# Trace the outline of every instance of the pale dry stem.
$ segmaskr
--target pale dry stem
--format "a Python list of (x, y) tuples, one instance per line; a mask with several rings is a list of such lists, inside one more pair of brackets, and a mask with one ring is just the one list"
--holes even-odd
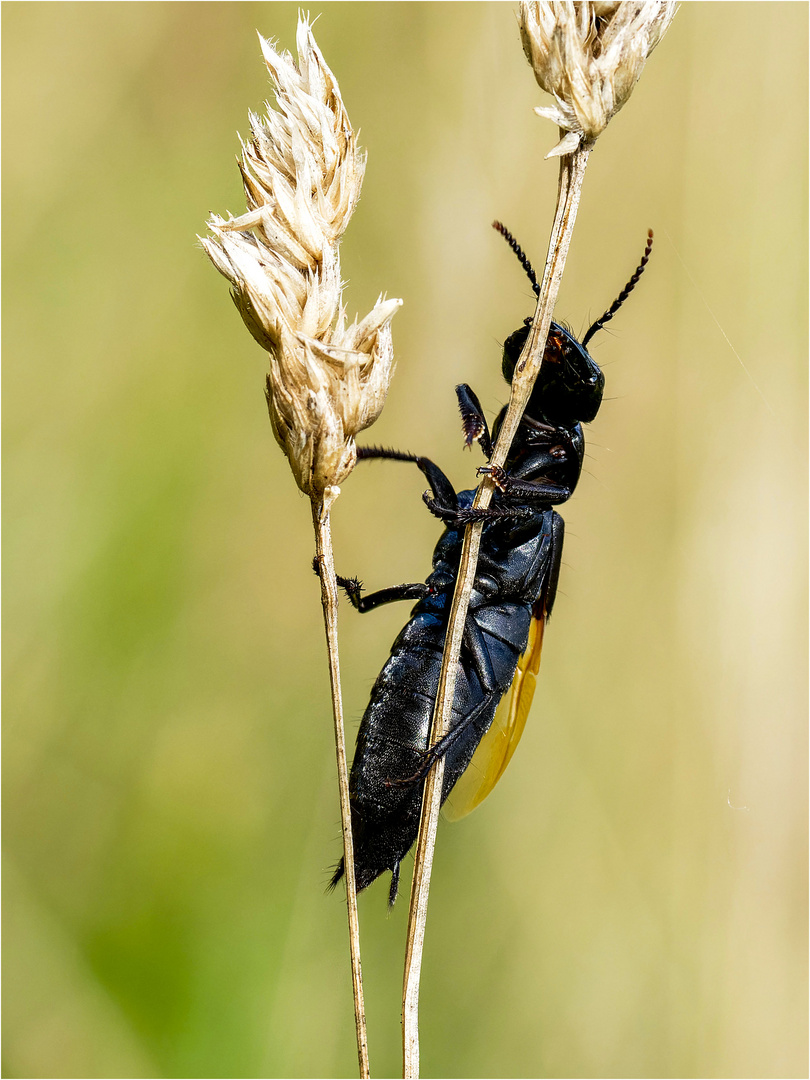
[[(541, 288), (531, 330), (513, 378), (509, 405), (491, 460), (492, 466), (504, 466), (512, 442), (539, 372), (576, 217), (584, 174), (591, 148), (582, 147), (561, 158), (557, 206)], [(421, 968), (430, 880), (443, 781), (444, 761), (441, 757), (426, 778), (411, 893), (403, 992), (403, 1076), (408, 1080), (419, 1077), (418, 1005)], [(478, 560), (483, 522), (467, 526), (450, 614), (432, 726), (430, 742), (433, 746), (446, 732), (453, 701), (462, 637)], [(495, 487), (486, 477), (477, 490), (473, 506), (483, 508), (490, 504)]]
[(345, 877), (358, 1061), (361, 1080), (366, 1080), (370, 1077), (360, 954), (359, 923), (351, 826), (351, 815), (338, 651), (338, 595), (331, 536), (330, 507), (340, 489), (327, 487), (322, 500), (312, 497), (312, 512), (326, 634), (334, 726), (343, 842)]
[(251, 136), (242, 145), (241, 172), (248, 209), (238, 217), (212, 215), (207, 223), (212, 235), (200, 241), (218, 271), (231, 282), (233, 298), (248, 329), (268, 355), (267, 402), (274, 434), (288, 459), (297, 484), (311, 499), (318, 555), (332, 697), (343, 841), (353, 988), (360, 1077), (369, 1077), (347, 766), (339, 672), (337, 622), (338, 600), (330, 531), (330, 508), (356, 461), (355, 435), (377, 420), (394, 370), (390, 322), (402, 301), (379, 298), (371, 313), (347, 326), (338, 247), (360, 196), (365, 163), (334, 77), (316, 43), (308, 18), (300, 14), (296, 38), (298, 59), (259, 39), (278, 107), (268, 104), (265, 117), (250, 113)]

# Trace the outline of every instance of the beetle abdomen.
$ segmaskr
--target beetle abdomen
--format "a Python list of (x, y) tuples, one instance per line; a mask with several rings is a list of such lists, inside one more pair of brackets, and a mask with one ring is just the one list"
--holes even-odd
[[(416, 839), (421, 808), (423, 781), (406, 782), (419, 771), (428, 742), (445, 636), (444, 620), (426, 610), (417, 611), (395, 641), (391, 654), (376, 681), (359, 732), (350, 782), (357, 889), (363, 889), (387, 869), (397, 876), (399, 864)], [(450, 731), (464, 727), (445, 755), (443, 801), (468, 765), (479, 742), (490, 725), (500, 699), (511, 684), (517, 662), (527, 643), (532, 608), (526, 603), (489, 604), (467, 616), (478, 623), (490, 659), (494, 684), (486, 689), (467, 657), (459, 666)]]

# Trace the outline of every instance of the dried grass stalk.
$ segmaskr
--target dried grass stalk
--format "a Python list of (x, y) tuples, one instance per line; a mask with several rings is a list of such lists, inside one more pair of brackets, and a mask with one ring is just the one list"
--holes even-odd
[(337, 585), (332, 554), (330, 508), (356, 461), (355, 435), (379, 417), (394, 369), (390, 322), (402, 301), (381, 297), (368, 315), (347, 325), (338, 247), (359, 198), (365, 164), (334, 77), (317, 46), (308, 20), (300, 15), (297, 32), (298, 61), (259, 38), (278, 106), (267, 105), (266, 116), (250, 115), (251, 138), (242, 143), (241, 170), (248, 211), (236, 218), (213, 215), (207, 223), (212, 235), (201, 242), (215, 266), (231, 282), (233, 299), (252, 336), (268, 352), (267, 401), (274, 434), (288, 459), (297, 484), (311, 498), (329, 658), (341, 808), (360, 1076), (369, 1076), (361, 974), (351, 822), (337, 642)]
[[(649, 53), (660, 39), (674, 14), (675, 4), (654, 1), (617, 3), (521, 2), (520, 27), (525, 50), (539, 84), (555, 96), (557, 110), (536, 109), (544, 117), (552, 111), (563, 136), (549, 156), (561, 157), (557, 205), (541, 287), (531, 329), (513, 378), (509, 404), (490, 463), (503, 467), (539, 371), (575, 222), (585, 170), (595, 139), (628, 98)], [(409, 1080), (419, 1077), (418, 1003), (422, 956), (433, 853), (441, 800), (444, 763), (440, 758), (426, 780), (411, 895), (403, 993), (403, 1076)], [(456, 586), (451, 609), (430, 739), (432, 746), (446, 733), (453, 700), (463, 632), (476, 571), (483, 523), (477, 522), (466, 529)], [(484, 508), (490, 504), (496, 486), (485, 476), (472, 506)]]

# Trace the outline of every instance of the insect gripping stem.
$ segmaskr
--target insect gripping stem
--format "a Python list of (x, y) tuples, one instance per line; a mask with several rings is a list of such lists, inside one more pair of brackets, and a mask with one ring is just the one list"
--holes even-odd
[[(509, 405), (491, 460), (491, 466), (503, 466), (539, 372), (577, 213), (584, 174), (591, 148), (579, 147), (572, 154), (561, 157), (557, 205), (543, 278), (529, 336), (514, 375)], [(403, 992), (403, 1076), (411, 1080), (419, 1076), (418, 1004), (420, 979), (430, 880), (444, 773), (444, 761), (440, 757), (426, 779), (416, 852), (410, 904)], [(467, 527), (448, 627), (431, 732), (431, 745), (435, 744), (447, 731), (453, 701), (462, 637), (478, 560), (483, 524), (479, 522)], [(491, 480), (485, 477), (476, 494), (473, 508), (485, 508), (490, 504), (495, 488)]]

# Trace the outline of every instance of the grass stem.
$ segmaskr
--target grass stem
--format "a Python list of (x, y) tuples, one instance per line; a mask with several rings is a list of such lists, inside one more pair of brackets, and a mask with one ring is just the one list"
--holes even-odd
[[(513, 440), (541, 366), (545, 346), (571, 240), (590, 148), (579, 147), (571, 154), (561, 157), (557, 204), (540, 293), (529, 336), (513, 377), (509, 406), (491, 460), (490, 465), (504, 466)], [(402, 1017), (403, 1043), (403, 1078), (415, 1080), (419, 1075), (419, 1042), (418, 1019), (420, 980), (430, 881), (443, 782), (444, 761), (440, 758), (426, 778), (411, 892), (404, 977)], [(467, 526), (449, 620), (430, 738), (432, 746), (446, 733), (453, 701), (462, 637), (478, 560), (483, 522)], [(473, 506), (484, 508), (490, 504), (495, 486), (486, 476), (478, 489)]]
[(348, 773), (340, 678), (337, 623), (338, 611), (338, 595), (331, 536), (330, 507), (339, 489), (328, 487), (322, 500), (312, 498), (312, 508), (327, 645), (334, 726), (343, 843), (352, 979), (359, 1072), (361, 1080), (366, 1080), (370, 1077), (360, 951), (359, 928), (351, 822)]

